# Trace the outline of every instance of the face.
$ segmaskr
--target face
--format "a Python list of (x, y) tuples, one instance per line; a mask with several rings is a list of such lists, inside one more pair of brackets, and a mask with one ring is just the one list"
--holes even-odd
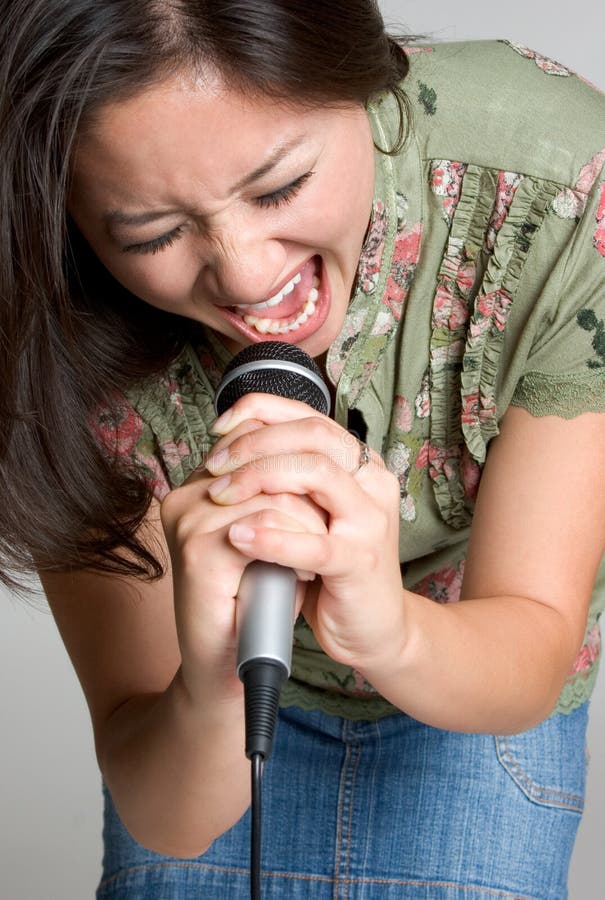
[(372, 136), (365, 111), (360, 107), (310, 109), (242, 95), (218, 81), (199, 83), (176, 77), (128, 100), (105, 107), (81, 138), (74, 160), (74, 179), (69, 208), (74, 221), (106, 268), (130, 291), (153, 306), (196, 320), (218, 331), (233, 350), (253, 342), (270, 339), (296, 343), (313, 356), (323, 354), (339, 332), (350, 297), (373, 197), (374, 155)]

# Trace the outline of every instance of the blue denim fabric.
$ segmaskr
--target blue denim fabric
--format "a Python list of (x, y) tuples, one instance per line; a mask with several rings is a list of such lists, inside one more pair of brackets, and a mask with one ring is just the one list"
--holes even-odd
[[(556, 715), (535, 729), (510, 737), (460, 734), (433, 729), (401, 714), (375, 722), (354, 722), (294, 708), (282, 711), (273, 758), (266, 764), (263, 782), (263, 900), (448, 900), (504, 898), (564, 900), (568, 866), (583, 807), (586, 764), (585, 739), (587, 704), (569, 715)], [(189, 862), (160, 856), (142, 848), (124, 831), (106, 791), (104, 872), (97, 900), (245, 900), (249, 895), (249, 814), (213, 844), (205, 855)]]

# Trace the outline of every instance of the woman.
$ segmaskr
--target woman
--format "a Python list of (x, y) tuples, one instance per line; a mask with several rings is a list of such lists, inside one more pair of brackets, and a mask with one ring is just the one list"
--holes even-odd
[[(296, 569), (299, 582), (293, 670), (264, 787), (265, 897), (564, 897), (567, 868), (583, 803), (587, 704), (598, 655), (598, 618), (604, 601), (597, 577), (605, 535), (603, 345), (605, 288), (604, 98), (561, 66), (509, 42), (402, 48), (387, 37), (374, 3), (220, 3), (47, 0), (3, 3), (3, 311), (2, 538), (7, 570), (37, 568), (90, 707), (106, 790), (105, 855), (99, 898), (247, 895), (249, 764), (243, 753), (243, 703), (235, 668), (235, 596), (248, 560), (265, 558)], [(214, 422), (213, 392), (234, 351), (268, 337), (298, 344), (319, 361), (334, 392), (333, 420), (293, 401), (250, 394)], [(373, 449), (360, 453), (351, 430)]]

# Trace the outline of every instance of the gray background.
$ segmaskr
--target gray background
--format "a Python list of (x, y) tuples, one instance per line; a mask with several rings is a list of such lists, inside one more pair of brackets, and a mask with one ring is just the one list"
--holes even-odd
[[(0, 591), (0, 712), (0, 896), (5, 900), (85, 900), (94, 896), (94, 888), (100, 869), (101, 839), (100, 779), (95, 761), (90, 724), (81, 691), (42, 597), (25, 602)], [(407, 27), (409, 32), (431, 35), (432, 39), (505, 38), (519, 41), (572, 67), (601, 87), (605, 88), (604, 7), (598, 0), (578, 0), (570, 6), (542, 0), (508, 2), (504, 8), (479, 0), (458, 3), (385, 0), (380, 4), (388, 21)], [(605, 821), (605, 686), (602, 680), (593, 699), (589, 739), (591, 754), (587, 808), (573, 859), (570, 886), (570, 900), (603, 900), (601, 852)]]

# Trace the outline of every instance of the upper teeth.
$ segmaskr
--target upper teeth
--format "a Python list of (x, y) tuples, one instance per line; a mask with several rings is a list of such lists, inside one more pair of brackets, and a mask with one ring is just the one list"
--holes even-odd
[(261, 334), (285, 334), (296, 330), (314, 315), (319, 294), (317, 287), (319, 283), (317, 278), (313, 279), (314, 284), (309, 293), (303, 307), (295, 317), (289, 317), (285, 319), (278, 319), (274, 320), (267, 318), (261, 318), (251, 315), (244, 315), (243, 319), (245, 323), (252, 327)]
[(236, 304), (237, 308), (242, 309), (250, 309), (259, 310), (272, 307), (278, 305), (283, 299), (286, 296), (293, 291), (294, 287), (301, 281), (301, 274), (299, 272), (276, 294), (264, 302), (252, 304)]

